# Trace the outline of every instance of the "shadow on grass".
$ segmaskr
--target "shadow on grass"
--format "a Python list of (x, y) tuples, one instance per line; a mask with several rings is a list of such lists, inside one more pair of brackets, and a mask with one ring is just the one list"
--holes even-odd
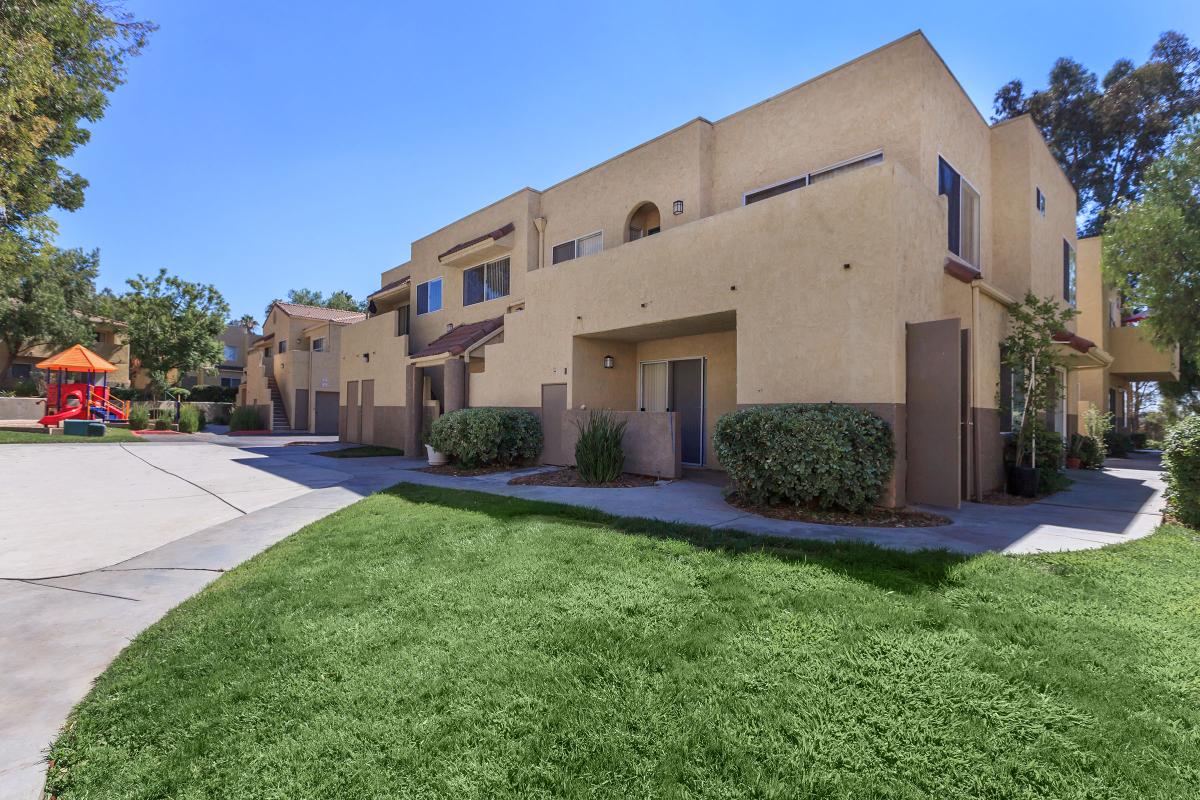
[(942, 550), (898, 551), (860, 542), (827, 542), (766, 536), (734, 530), (611, 515), (590, 508), (510, 497), (487, 493), (406, 483), (399, 483), (381, 492), (411, 502), (486, 514), (498, 520), (513, 521), (528, 517), (554, 518), (567, 522), (598, 524), (616, 531), (650, 537), (683, 541), (701, 549), (721, 552), (731, 555), (762, 554), (785, 561), (813, 564), (888, 591), (912, 594), (936, 589), (950, 582), (950, 569), (974, 557)]

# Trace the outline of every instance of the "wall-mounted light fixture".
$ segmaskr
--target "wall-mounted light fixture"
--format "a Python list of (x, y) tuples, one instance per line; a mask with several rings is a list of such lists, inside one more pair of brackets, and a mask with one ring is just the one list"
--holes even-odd
[(673, 204), (673, 213), (678, 216), (684, 212), (684, 202), (681, 200), (676, 200)]
[(603, 367), (606, 369), (610, 369), (614, 368), (615, 362), (613, 356), (609, 355), (605, 355), (603, 359)]

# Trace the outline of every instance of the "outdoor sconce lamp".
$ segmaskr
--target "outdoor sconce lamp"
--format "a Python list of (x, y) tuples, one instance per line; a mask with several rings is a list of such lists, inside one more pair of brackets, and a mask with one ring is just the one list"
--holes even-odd
[(684, 202), (681, 200), (676, 200), (673, 204), (673, 213), (678, 216), (684, 212)]
[(603, 367), (606, 369), (610, 369), (614, 368), (614, 358), (610, 355), (606, 355), (603, 359)]

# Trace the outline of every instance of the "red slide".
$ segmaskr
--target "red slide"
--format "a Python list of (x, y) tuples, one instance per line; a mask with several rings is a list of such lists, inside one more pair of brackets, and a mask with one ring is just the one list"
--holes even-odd
[(38, 424), (45, 426), (57, 426), (62, 420), (79, 416), (84, 410), (84, 406), (82, 403), (82, 395), (78, 392), (71, 392), (65, 395), (68, 399), (73, 398), (76, 400), (77, 404), (68, 407), (53, 415), (46, 415), (40, 419)]

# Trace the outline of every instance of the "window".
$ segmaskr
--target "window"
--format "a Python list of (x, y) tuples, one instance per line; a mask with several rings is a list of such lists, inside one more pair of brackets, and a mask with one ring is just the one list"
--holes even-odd
[(287, 352), (288, 346), (288, 341), (285, 339), (280, 339), (278, 346), (278, 351), (281, 355)]
[(222, 377), (220, 380), (220, 385), (224, 388), (237, 388), (240, 384), (240, 378), (234, 377)]
[(883, 162), (885, 154), (880, 150), (830, 165), (804, 175), (748, 192), (743, 197), (743, 204), (747, 205), (777, 196), (844, 173)]
[(565, 242), (554, 246), (552, 250), (552, 263), (555, 264), (597, 253), (603, 250), (603, 232), (597, 232), (571, 241)]
[(1006, 433), (1012, 432), (1020, 427), (1024, 411), (1024, 380), (1023, 369), (1014, 369), (1005, 362), (1007, 355), (1006, 348), (1000, 347), (1000, 374), (999, 389), (1000, 431)]
[(408, 335), (409, 331), (409, 305), (404, 305), (397, 308), (396, 329), (396, 336)]
[(954, 170), (943, 158), (939, 157), (938, 168), (938, 195), (946, 195), (948, 199), (948, 250), (974, 266), (979, 267), (980, 215), (980, 194)]
[(440, 277), (417, 285), (417, 314), (421, 315), (438, 311), (442, 309), (442, 287), (443, 279)]
[(272, 357), (272, 347), (265, 347), (263, 354), (263, 360), (268, 359)]
[(312, 339), (312, 351), (317, 352), (325, 352), (326, 339), (323, 337)]
[(1063, 240), (1063, 299), (1073, 306), (1076, 304), (1076, 251), (1067, 240)]
[(238, 357), (238, 349), (236, 346), (228, 345), (224, 345), (224, 349), (223, 358), (226, 363), (232, 363), (237, 361)]
[(1044, 195), (1039, 186), (1035, 190), (1035, 200), (1037, 211), (1044, 217), (1046, 213), (1046, 201)]
[(510, 273), (510, 259), (506, 257), (464, 271), (463, 292), (463, 305), (467, 306), (509, 295)]
[(27, 363), (12, 363), (10, 370), (10, 374), (14, 379), (21, 380), (26, 380), (30, 379), (32, 374), (31, 365)]

